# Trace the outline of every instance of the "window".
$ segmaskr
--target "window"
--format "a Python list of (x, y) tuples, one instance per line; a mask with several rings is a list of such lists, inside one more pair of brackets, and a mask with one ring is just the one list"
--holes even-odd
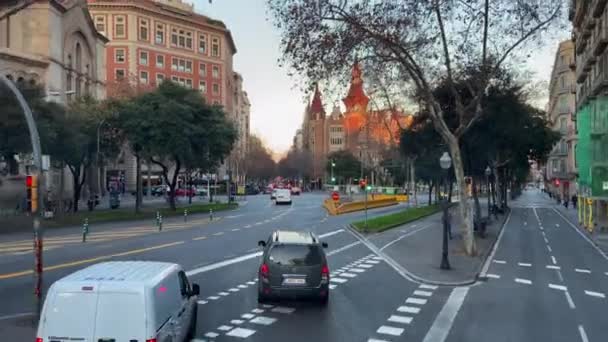
[(213, 37), (212, 40), (212, 48), (211, 55), (214, 57), (219, 57), (220, 55), (220, 45), (219, 38), (215, 37)]
[(180, 290), (182, 297), (186, 298), (190, 295), (191, 291), (191, 287), (186, 275), (183, 271), (178, 272), (180, 286)]
[(213, 105), (220, 105), (220, 102), (217, 100), (213, 100)]
[(185, 63), (185, 71), (188, 73), (192, 73), (192, 61), (186, 60)]
[(157, 55), (156, 58), (156, 67), (160, 68), (164, 68), (164, 56), (162, 55)]
[(565, 134), (567, 131), (567, 118), (563, 117), (562, 116), (559, 120), (559, 128), (560, 132)]
[(125, 77), (125, 70), (123, 69), (116, 69), (115, 72), (115, 76), (116, 80), (123, 80)]
[(148, 52), (144, 51), (142, 51), (140, 52), (139, 63), (141, 65), (148, 65)]
[(318, 245), (287, 245), (277, 244), (272, 247), (269, 253), (269, 261), (286, 266), (306, 266), (319, 265), (324, 261)]
[(156, 44), (164, 45), (165, 41), (165, 25), (163, 24), (156, 24), (155, 41)]
[(174, 70), (182, 72), (192, 73), (192, 70), (193, 64), (191, 60), (187, 60), (179, 58), (173, 58), (172, 61), (172, 70)]
[(148, 41), (149, 39), (149, 20), (147, 19), (140, 19), (139, 22), (139, 40)]
[(207, 92), (206, 83), (205, 81), (200, 81), (199, 84), (199, 91), (204, 94), (208, 93)]
[(190, 88), (191, 89), (193, 88), (193, 84), (192, 79), (186, 79), (185, 81), (186, 87)]
[(176, 76), (172, 76), (172, 81), (178, 83), (179, 82), (179, 78)]
[(219, 95), (219, 84), (217, 83), (213, 83), (212, 89), (213, 95)]
[(561, 96), (559, 99), (559, 110), (562, 112), (567, 112), (568, 110), (568, 100), (566, 96)]
[(560, 84), (561, 88), (564, 88), (565, 86), (565, 78), (564, 76), (560, 76)]
[(206, 68), (206, 64), (202, 63), (199, 63), (199, 75), (203, 77), (205, 77), (207, 73)]
[(206, 51), (207, 45), (207, 36), (203, 34), (199, 34), (199, 48), (198, 46), (199, 53), (204, 54), (206, 54), (207, 50)]
[(178, 71), (184, 72), (186, 68), (186, 61), (182, 59), (179, 59), (178, 62), (179, 62), (178, 65)]
[(157, 74), (156, 77), (156, 83), (158, 84), (162, 83), (165, 79), (165, 76), (162, 74)]
[(220, 76), (219, 66), (215, 66), (215, 64), (212, 68), (212, 77), (217, 79), (221, 77)]
[(123, 49), (116, 49), (115, 52), (115, 62), (118, 63), (124, 63), (125, 61), (125, 50)]
[(120, 15), (122, 16), (116, 16), (114, 19), (114, 34), (116, 38), (125, 38), (126, 36), (126, 29), (125, 31), (126, 20), (125, 16)]
[(560, 55), (560, 64), (563, 65), (561, 66), (566, 65), (566, 59), (564, 55)]
[(193, 43), (192, 32), (181, 29), (173, 28), (171, 34), (171, 45), (182, 48), (192, 49)]
[(98, 32), (103, 34), (105, 35), (106, 33), (106, 29), (105, 16), (96, 16), (95, 19), (95, 27)]
[(140, 82), (143, 84), (148, 84), (148, 72), (144, 71), (141, 71), (140, 74)]

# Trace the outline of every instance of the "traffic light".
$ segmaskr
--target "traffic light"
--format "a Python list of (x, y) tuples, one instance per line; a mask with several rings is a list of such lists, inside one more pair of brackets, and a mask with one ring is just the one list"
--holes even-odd
[(557, 186), (557, 188), (560, 184), (560, 180), (559, 179), (555, 179), (555, 186)]
[(35, 213), (38, 209), (38, 177), (35, 175), (27, 175), (26, 178), (27, 205), (27, 212)]
[(365, 190), (367, 185), (367, 184), (366, 180), (362, 179), (361, 179), (359, 183), (360, 189)]

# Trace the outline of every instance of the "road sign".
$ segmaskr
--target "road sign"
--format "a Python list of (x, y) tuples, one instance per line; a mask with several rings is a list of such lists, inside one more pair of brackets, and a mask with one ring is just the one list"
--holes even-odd
[(331, 196), (333, 201), (337, 201), (336, 202), (340, 200), (340, 197), (338, 192), (334, 191)]

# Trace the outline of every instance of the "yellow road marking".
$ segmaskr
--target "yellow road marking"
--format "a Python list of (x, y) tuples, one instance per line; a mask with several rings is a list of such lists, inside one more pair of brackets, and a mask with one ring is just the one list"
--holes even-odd
[(205, 236), (200, 236), (202, 237), (193, 238), (193, 240), (202, 240), (208, 238)]
[[(91, 263), (112, 258), (117, 257), (141, 253), (148, 251), (164, 248), (175, 246), (184, 243), (184, 241), (176, 241), (178, 242), (169, 243), (161, 245), (150, 247), (133, 250), (125, 252), (91, 258), (45, 267), (43, 271), (49, 271)], [(27, 270), (23, 271), (4, 274), (0, 274), (0, 279), (8, 279), (33, 274), (33, 270)]]

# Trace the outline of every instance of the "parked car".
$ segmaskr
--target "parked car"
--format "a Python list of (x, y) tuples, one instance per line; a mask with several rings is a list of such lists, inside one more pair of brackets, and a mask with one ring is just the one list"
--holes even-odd
[(197, 301), (200, 290), (198, 284), (191, 284), (181, 266), (173, 263), (136, 261), (113, 261), (93, 265), (71, 274), (55, 282), (48, 291), (39, 322), (36, 341), (174, 341), (188, 341), (196, 335), (197, 309)]
[(324, 249), (328, 245), (321, 241), (311, 232), (281, 230), (273, 232), (267, 241), (259, 241), (258, 245), (264, 248), (261, 264), (258, 271), (258, 302), (262, 303), (275, 298), (290, 297), (306, 297), (318, 299), (322, 305), (327, 305), (329, 297), (329, 291), (330, 273)]
[(295, 186), (293, 187), (291, 187), (291, 194), (294, 195), (300, 195), (301, 193), (301, 189), (299, 187)]
[(271, 200), (275, 200), (276, 198), (276, 196), (278, 189), (273, 189), (271, 193), (270, 198)]
[(289, 189), (277, 189), (276, 191), (275, 200), (275, 204), (279, 205), (280, 204), (285, 204), (292, 205), (291, 192)]
[(175, 189), (175, 196), (185, 196), (187, 197), (192, 196), (196, 196), (196, 195), (195, 191), (191, 188), (179, 188)]
[(161, 186), (156, 186), (152, 188), (152, 190), (151, 194), (154, 196), (162, 196), (169, 191), (169, 186), (163, 185), (159, 185)]
[(203, 197), (208, 195), (207, 192), (207, 188), (205, 187), (196, 187), (195, 190), (196, 196), (203, 196)]

